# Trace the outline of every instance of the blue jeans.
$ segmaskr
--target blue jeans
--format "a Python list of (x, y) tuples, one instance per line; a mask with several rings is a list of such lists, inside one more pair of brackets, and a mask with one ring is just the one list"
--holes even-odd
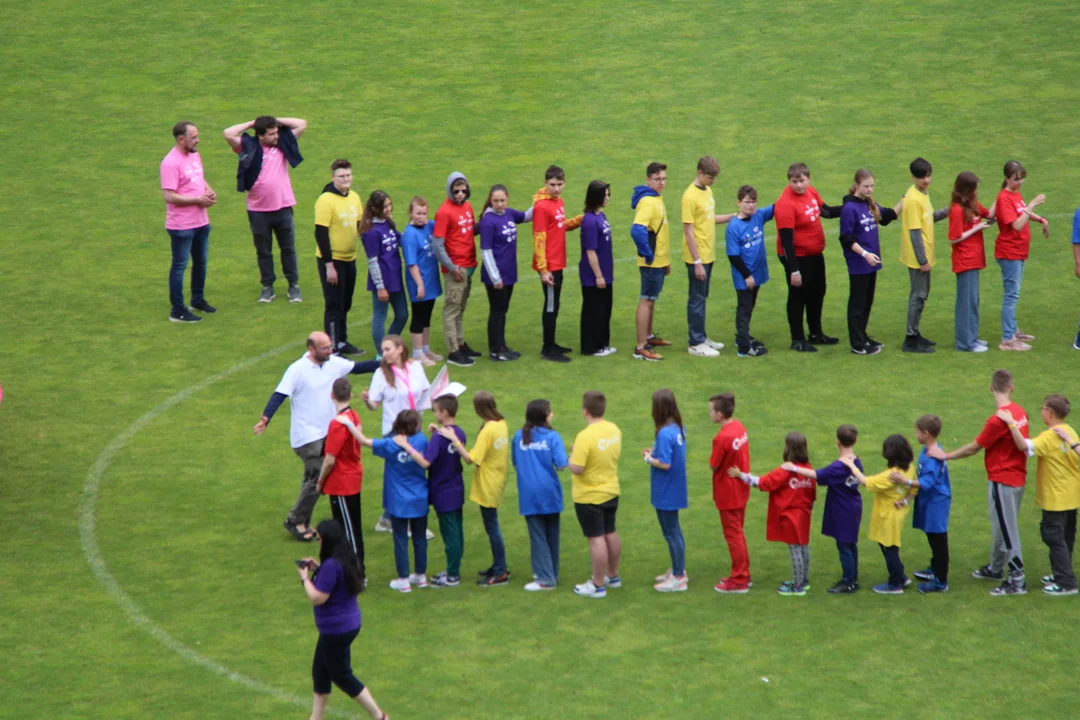
[(906, 577), (903, 564), (900, 557), (900, 548), (897, 546), (891, 546), (887, 547), (879, 543), (885, 559), (889, 577), (888, 584), (891, 589), (903, 588)]
[(691, 347), (705, 342), (706, 338), (705, 322), (706, 306), (706, 300), (708, 296), (713, 263), (702, 264), (705, 270), (705, 281), (698, 281), (695, 276), (695, 264), (686, 264), (689, 281), (689, 291), (687, 307), (687, 317), (689, 333), (689, 343)]
[(172, 310), (178, 313), (186, 308), (183, 297), (183, 280), (189, 257), (193, 260), (191, 279), (191, 303), (199, 303), (204, 301), (204, 290), (207, 267), (209, 244), (210, 224), (201, 227), (187, 230), (166, 230), (171, 238), (172, 260), (169, 276), (169, 291)]
[(978, 338), (979, 328), (979, 315), (980, 293), (979, 280), (980, 270), (974, 269), (956, 274), (955, 329), (955, 349), (962, 351), (972, 351)]
[[(372, 291), (372, 336), (376, 353), (381, 357), (381, 343), (386, 334), (400, 335), (404, 328), (408, 319), (408, 302), (406, 290), (400, 290), (389, 294), (389, 300), (385, 302), (380, 301), (376, 291)], [(388, 310), (392, 305), (394, 313), (394, 319), (387, 332), (386, 325)]]
[(837, 541), (836, 543), (842, 570), (842, 575), (841, 582), (848, 585), (855, 585), (858, 581), (858, 543), (844, 543)]
[(488, 536), (493, 557), (492, 570), (495, 576), (503, 575), (507, 571), (504, 541), (498, 521), (497, 508), (490, 508), (481, 506), (480, 509), (485, 530)]
[(685, 540), (679, 522), (679, 510), (670, 511), (657, 509), (656, 511), (662, 534), (668, 545), (672, 566), (672, 574), (677, 577), (685, 576)]
[(1001, 315), (1002, 333), (1002, 339), (1006, 341), (1014, 338), (1018, 330), (1016, 316), (1016, 309), (1020, 294), (1025, 264), (1024, 260), (1008, 260), (998, 259), (997, 263), (1001, 269), (1004, 292)]
[(532, 570), (537, 582), (546, 586), (552, 586), (557, 585), (559, 574), (560, 538), (560, 513), (528, 515), (525, 518), (529, 532)]
[(390, 515), (394, 545), (394, 557), (396, 570), (398, 578), (404, 578), (409, 575), (408, 548), (409, 539), (408, 534), (411, 529), (416, 574), (425, 574), (427, 567), (427, 515), (416, 518), (400, 518)]

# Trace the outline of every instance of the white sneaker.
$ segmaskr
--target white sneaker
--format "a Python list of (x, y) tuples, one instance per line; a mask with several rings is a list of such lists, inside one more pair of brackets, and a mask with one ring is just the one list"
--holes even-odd
[(595, 355), (599, 357), (604, 357), (609, 356), (617, 352), (617, 348), (607, 346), (602, 349)]
[(688, 347), (688, 353), (691, 355), (706, 357), (717, 357), (720, 353), (711, 347), (706, 343), (703, 343), (696, 345)]
[(621, 583), (621, 579), (618, 575), (613, 578), (605, 575), (605, 579), (606, 587), (613, 589), (618, 589), (622, 587)]
[(686, 577), (678, 578), (672, 576), (665, 580), (654, 585), (654, 589), (659, 592), (684, 592), (689, 588)]
[(970, 352), (977, 353), (983, 353), (988, 352), (989, 348), (988, 345), (982, 344), (975, 344), (972, 348)]
[(431, 529), (427, 529), (425, 535), (426, 539), (430, 541), (434, 539), (436, 537)]
[(988, 347), (989, 345), (988, 341), (982, 339), (978, 339), (975, 341), (975, 345), (982, 345), (980, 346)]
[(574, 592), (580, 596), (597, 599), (601, 599), (606, 597), (606, 588), (604, 587), (597, 588), (590, 578), (586, 583), (577, 585), (574, 588)]
[(552, 591), (556, 589), (556, 586), (552, 585), (543, 585), (536, 581), (532, 581), (524, 586), (524, 590), (529, 592), (544, 591)]
[(408, 577), (408, 582), (421, 589), (429, 587), (428, 581), (425, 574), (410, 574)]
[(413, 359), (418, 361), (422, 366), (429, 367), (434, 366), (438, 363), (429, 357), (425, 354), (421, 353), (420, 355), (412, 357)]
[(670, 568), (663, 574), (655, 577), (655, 582), (659, 583), (667, 580), (672, 577), (672, 569)]
[(710, 339), (706, 337), (704, 344), (713, 349), (718, 351), (724, 349), (725, 345), (721, 342), (717, 342)]
[(437, 363), (444, 360), (443, 356), (433, 352), (429, 350), (425, 350), (424, 353), (429, 359)]
[(392, 532), (392, 527), (388, 517), (382, 516), (377, 522), (374, 528), (375, 532)]
[(391, 581), (389, 585), (391, 589), (403, 593), (407, 593), (411, 592), (411, 586), (408, 578), (398, 578)]

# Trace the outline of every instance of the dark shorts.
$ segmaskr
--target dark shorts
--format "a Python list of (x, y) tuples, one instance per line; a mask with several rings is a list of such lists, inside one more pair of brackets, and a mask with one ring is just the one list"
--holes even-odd
[(659, 297), (664, 284), (667, 268), (657, 267), (639, 267), (641, 281), (640, 286), (640, 299), (655, 300)]
[(618, 497), (600, 504), (587, 504), (575, 503), (575, 508), (578, 520), (584, 534), (588, 538), (601, 537), (616, 531), (616, 514), (618, 506)]

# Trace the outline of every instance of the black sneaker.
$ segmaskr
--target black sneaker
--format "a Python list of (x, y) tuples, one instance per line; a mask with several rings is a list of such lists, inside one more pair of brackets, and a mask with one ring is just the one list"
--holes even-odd
[(541, 357), (545, 360), (558, 363), (568, 363), (572, 360), (564, 354), (556, 350), (542, 353)]
[(926, 346), (931, 347), (936, 347), (937, 343), (934, 341), (924, 337), (920, 333), (917, 337), (919, 343)]
[(505, 345), (503, 345), (500, 350), (501, 353), (505, 355), (511, 360), (516, 360), (521, 357), (521, 353), (514, 350)]
[(882, 348), (868, 343), (861, 346), (854, 346), (850, 349), (852, 353), (858, 355), (875, 355), (880, 354)]
[(750, 343), (752, 347), (765, 347), (765, 344), (752, 336), (750, 336)]
[(1080, 332), (1079, 330), (1074, 340), (1072, 347), (1077, 350), (1080, 350)]
[(268, 303), (274, 300), (277, 297), (272, 286), (264, 286), (259, 297), (258, 296), (257, 302), (262, 303)]
[(766, 355), (769, 351), (762, 345), (752, 345), (748, 348), (744, 349), (737, 349), (737, 357), (760, 357)]
[(992, 596), (1000, 596), (1023, 595), (1027, 593), (1026, 586), (1026, 582), (1022, 580), (1017, 581), (1011, 578), (1006, 580), (998, 587), (991, 590), (989, 594)]
[(301, 291), (298, 285), (290, 285), (287, 292), (287, 298), (289, 303), (302, 303), (303, 300)]
[(193, 311), (198, 311), (207, 314), (213, 314), (217, 312), (217, 310), (207, 302), (204, 300), (197, 303), (192, 303), (189, 309)]
[(501, 351), (495, 352), (490, 352), (488, 356), (491, 361), (500, 362), (508, 362), (512, 360), (509, 356), (505, 354)]
[(884, 348), (884, 344), (872, 338), (867, 337), (867, 343), (872, 346), (880, 348)]
[(459, 349), (459, 350), (449, 353), (447, 360), (448, 363), (460, 367), (468, 367), (475, 364), (474, 360)]
[(483, 353), (478, 352), (474, 350), (465, 343), (463, 342), (459, 348), (459, 351), (469, 358), (479, 358), (483, 356)]
[(929, 354), (935, 352), (934, 347), (920, 342), (920, 336), (907, 336), (901, 348), (902, 352), (911, 353)]
[(563, 354), (568, 354), (573, 352), (572, 348), (567, 347), (556, 344), (552, 346), (556, 352)]
[(493, 566), (481, 571), (478, 571), (477, 576), (484, 578), (491, 577), (494, 573)]
[(174, 310), (170, 312), (169, 319), (171, 322), (182, 323), (195, 323), (199, 322), (203, 319), (185, 308), (178, 311)]
[(509, 575), (506, 571), (498, 575), (492, 574), (477, 580), (477, 585), (483, 587), (490, 587), (509, 584)]
[(366, 351), (358, 348), (347, 342), (338, 343), (338, 346), (335, 352), (340, 355), (356, 355), (361, 356), (367, 353)]
[(848, 584), (840, 581), (827, 589), (827, 592), (833, 594), (849, 594), (857, 592), (858, 588), (858, 584)]
[(983, 580), (993, 580), (998, 581), (1004, 579), (1004, 573), (1000, 571), (997, 572), (993, 571), (989, 564), (984, 566), (973, 571), (971, 574), (973, 578)]
[(790, 349), (799, 352), (803, 352), (810, 353), (817, 352), (817, 348), (815, 346), (804, 340), (796, 340), (791, 343)]
[(809, 334), (808, 342), (813, 345), (835, 345), (839, 343), (839, 339), (834, 337), (829, 336), (823, 333)]

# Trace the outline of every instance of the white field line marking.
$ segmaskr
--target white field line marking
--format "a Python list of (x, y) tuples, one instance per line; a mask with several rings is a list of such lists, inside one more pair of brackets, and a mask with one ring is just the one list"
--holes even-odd
[[(143, 415), (112, 440), (100, 454), (88, 473), (79, 510), (79, 526), (81, 546), (92, 571), (128, 619), (178, 655), (216, 674), (249, 689), (302, 708), (310, 707), (313, 699), (284, 691), (234, 671), (202, 655), (173, 637), (148, 617), (119, 584), (109, 570), (101, 554), (97, 541), (95, 516), (98, 493), (104, 476), (115, 456), (144, 428), (171, 408), (185, 401), (195, 394), (220, 381), (255, 364), (297, 347), (297, 343), (290, 343), (239, 363), (228, 369), (211, 376), (177, 393)], [(328, 708), (328, 712), (336, 717), (352, 718), (356, 716), (336, 708)]]

